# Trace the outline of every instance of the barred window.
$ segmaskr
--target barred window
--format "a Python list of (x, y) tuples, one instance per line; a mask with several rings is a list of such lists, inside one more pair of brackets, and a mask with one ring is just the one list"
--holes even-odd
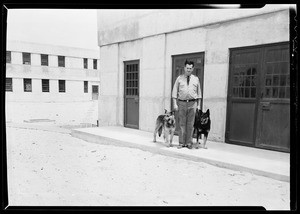
[(31, 55), (32, 54), (28, 53), (23, 52), (22, 54), (23, 58), (23, 64), (30, 65), (31, 63)]
[(88, 81), (84, 81), (84, 93), (88, 93)]
[(6, 51), (6, 63), (11, 63), (11, 51)]
[(44, 66), (48, 66), (48, 55), (42, 54), (41, 55), (41, 65)]
[(58, 67), (65, 67), (65, 56), (58, 56)]
[(12, 78), (6, 78), (6, 91), (8, 91), (12, 92), (13, 91), (12, 84)]
[(23, 79), (24, 87), (24, 92), (32, 92), (32, 80), (30, 79), (25, 79), (27, 78)]
[(93, 68), (96, 69), (97, 69), (97, 59), (93, 59)]
[(42, 79), (42, 92), (49, 92), (49, 80), (47, 79)]
[(86, 58), (82, 59), (84, 60), (84, 69), (87, 69), (88, 67), (88, 59)]
[(65, 92), (66, 91), (65, 84), (65, 80), (59, 80), (59, 92)]

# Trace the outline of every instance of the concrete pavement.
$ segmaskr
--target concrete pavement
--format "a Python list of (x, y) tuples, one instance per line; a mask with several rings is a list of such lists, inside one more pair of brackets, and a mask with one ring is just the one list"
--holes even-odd
[(289, 182), (290, 180), (290, 154), (286, 153), (267, 150), (247, 147), (218, 142), (207, 141), (207, 145), (208, 149), (186, 149), (188, 148), (177, 149), (178, 141), (178, 136), (174, 137), (173, 147), (166, 147), (163, 141), (163, 137), (157, 137), (157, 142), (153, 143), (153, 133), (119, 126), (103, 126), (105, 127), (81, 128), (72, 130), (70, 135), (84, 140), (95, 143), (136, 148), (158, 154), (195, 161), (208, 163), (209, 164), (234, 170), (249, 172), (258, 175), (269, 177), (278, 180)]

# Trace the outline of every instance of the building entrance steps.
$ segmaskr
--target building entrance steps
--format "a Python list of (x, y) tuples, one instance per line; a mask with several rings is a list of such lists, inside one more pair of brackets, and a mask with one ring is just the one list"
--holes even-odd
[(153, 143), (153, 133), (119, 126), (104, 126), (100, 127), (73, 129), (70, 135), (84, 140), (95, 143), (135, 148), (154, 153), (189, 160), (208, 163), (217, 166), (239, 171), (249, 172), (254, 174), (288, 182), (290, 181), (290, 154), (286, 153), (267, 150), (248, 147), (235, 145), (219, 142), (207, 141), (207, 149), (199, 148), (201, 149), (186, 149), (188, 148), (177, 149), (178, 141), (178, 136), (174, 136), (173, 143), (173, 147), (167, 147), (164, 142), (163, 137), (157, 137), (157, 142)]

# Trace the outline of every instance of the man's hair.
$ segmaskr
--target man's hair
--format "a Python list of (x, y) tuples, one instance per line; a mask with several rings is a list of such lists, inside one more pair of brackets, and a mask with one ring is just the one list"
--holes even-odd
[(194, 62), (186, 59), (185, 63), (185, 67), (187, 64), (192, 65), (193, 65), (194, 68)]

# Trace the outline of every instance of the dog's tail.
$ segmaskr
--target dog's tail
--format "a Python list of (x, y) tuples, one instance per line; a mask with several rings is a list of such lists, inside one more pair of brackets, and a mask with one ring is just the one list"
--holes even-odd
[(162, 131), (162, 126), (160, 126), (158, 130), (158, 134), (160, 138)]

